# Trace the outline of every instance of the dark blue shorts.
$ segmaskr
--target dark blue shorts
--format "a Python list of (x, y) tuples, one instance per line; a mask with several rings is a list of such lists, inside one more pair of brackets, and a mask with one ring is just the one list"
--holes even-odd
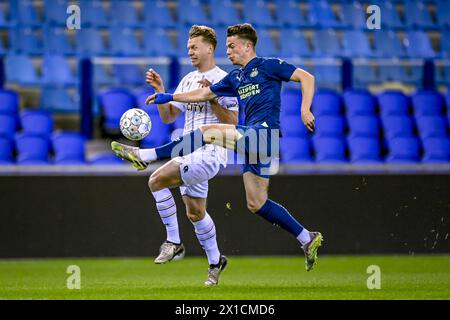
[(247, 172), (251, 172), (254, 174), (264, 178), (269, 178), (270, 174), (269, 171), (272, 158), (279, 157), (279, 129), (272, 129), (259, 124), (249, 126), (237, 125), (236, 129), (244, 136), (237, 141), (236, 152), (244, 156), (243, 173)]

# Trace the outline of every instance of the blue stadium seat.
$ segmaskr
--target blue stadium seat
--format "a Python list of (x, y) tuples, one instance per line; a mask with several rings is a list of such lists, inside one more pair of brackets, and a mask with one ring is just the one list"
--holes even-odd
[(219, 57), (222, 58), (227, 57), (226, 51), (227, 51), (226, 43), (227, 33), (227, 29), (224, 27), (216, 27), (215, 30), (218, 42), (215, 51), (215, 57)]
[(302, 31), (298, 29), (282, 29), (280, 33), (280, 42), (281, 50), (280, 55), (284, 57), (309, 57), (313, 54)]
[(306, 27), (310, 25), (309, 21), (306, 18), (300, 8), (298, 1), (294, 0), (275, 0), (276, 8), (276, 13), (277, 19), (283, 28), (297, 28)]
[(319, 57), (330, 57), (328, 56), (337, 57), (342, 55), (342, 50), (339, 39), (336, 33), (333, 29), (329, 29), (325, 30), (317, 30), (313, 35), (313, 42), (314, 54)]
[[(400, 18), (399, 12), (397, 10), (393, 1), (379, 0), (375, 0), (377, 1), (372, 0), (370, 4), (375, 4), (379, 6), (382, 17), (381, 18), (381, 29), (394, 29), (403, 28), (404, 26)], [(381, 32), (378, 29), (376, 33)]]
[(104, 42), (99, 30), (94, 28), (82, 28), (81, 30), (77, 30), (76, 34), (78, 54), (83, 57), (87, 57), (99, 55), (104, 55), (108, 54), (108, 50), (107, 50)]
[(317, 162), (322, 163), (340, 163), (347, 162), (346, 157), (346, 147), (344, 139), (341, 138), (325, 137), (321, 138), (313, 139), (313, 143), (315, 152), (315, 158)]
[(32, 0), (10, 0), (9, 3), (10, 15), (12, 24), (20, 26), (35, 27), (40, 26), (41, 22), (38, 17), (37, 12)]
[(237, 11), (232, 0), (211, 0), (210, 5), (210, 12), (212, 19), (212, 25), (217, 26), (223, 27), (236, 24), (240, 22)]
[(340, 137), (344, 135), (345, 129), (345, 125), (344, 118), (339, 116), (317, 116), (315, 119), (315, 126), (314, 137)]
[(85, 164), (85, 140), (79, 133), (69, 132), (57, 132), (52, 137), (52, 143), (53, 149), (55, 156), (55, 164), (60, 165), (70, 165)]
[(66, 34), (65, 29), (61, 28), (44, 28), (43, 30), (45, 43), (44, 50), (45, 54), (62, 55), (71, 55), (75, 54), (75, 50), (70, 44), (68, 38)]
[(441, 50), (441, 54), (443, 58), (450, 58), (450, 31), (448, 30), (442, 30), (442, 32), (440, 34), (441, 38), (440, 40)]
[(14, 137), (16, 129), (16, 118), (12, 115), (6, 115), (0, 114), (0, 137), (5, 137), (9, 139), (11, 139)]
[(23, 28), (18, 28), (10, 29), (9, 35), (10, 45), (11, 51), (19, 54), (36, 55), (40, 55), (43, 53), (43, 49), (42, 42), (40, 37), (38, 37), (37, 31), (30, 27)]
[(107, 130), (119, 130), (119, 125), (120, 119), (124, 113), (126, 111), (136, 106), (136, 102), (134, 97), (131, 93), (126, 90), (122, 89), (111, 89), (99, 94), (99, 102), (105, 122), (104, 123), (104, 128)]
[(280, 140), (280, 144), (281, 160), (284, 163), (292, 162), (299, 163), (308, 163), (312, 162), (311, 151), (311, 147), (309, 139), (296, 137), (294, 138), (285, 137)]
[(68, 9), (69, 3), (65, 0), (55, 0), (51, 1), (44, 1), (44, 8), (45, 22), (51, 26), (64, 27), (66, 26), (66, 21), (68, 17), (66, 13), (67, 7)]
[(349, 133), (349, 137), (361, 137), (378, 138), (380, 131), (380, 125), (377, 117), (371, 116), (354, 116), (348, 118), (348, 125), (350, 130)]
[(378, 66), (379, 72), (379, 78), (381, 82), (401, 82), (411, 84), (411, 77), (407, 74), (406, 67), (397, 60), (393, 58), (393, 64), (383, 64)]
[(349, 116), (366, 115), (370, 116), (374, 116), (376, 107), (376, 100), (374, 96), (369, 92), (365, 90), (347, 90), (343, 96), (346, 108), (347, 114)]
[[(147, 55), (154, 56), (175, 56), (177, 52), (173, 45), (167, 32), (165, 29), (159, 28), (155, 29), (151, 28), (144, 28), (144, 50)], [(185, 43), (183, 48), (187, 47)], [(185, 54), (186, 56), (186, 49)]]
[(20, 113), (21, 126), (23, 132), (28, 134), (37, 136), (41, 136), (45, 138), (49, 138), (53, 130), (54, 123), (52, 118), (50, 114), (43, 110), (25, 110)]
[(10, 22), (7, 18), (5, 10), (0, 10), (0, 29), (7, 28), (9, 27), (11, 23)]
[(405, 116), (409, 115), (409, 106), (410, 102), (408, 97), (399, 91), (386, 91), (378, 95), (378, 102), (380, 109), (380, 113), (382, 117), (394, 115)]
[(323, 116), (327, 115), (338, 116), (342, 114), (342, 100), (340, 95), (336, 92), (329, 90), (318, 90), (313, 97), (312, 110), (315, 116)]
[(318, 62), (319, 64), (314, 65), (314, 69), (313, 73), (315, 78), (316, 87), (320, 89), (329, 89), (340, 90), (342, 82), (342, 78), (341, 74), (342, 74), (341, 66), (337, 64), (321, 64)]
[[(161, 28), (175, 28), (176, 24), (170, 12), (167, 2), (162, 0), (145, 0), (144, 5), (144, 12), (145, 24), (152, 27)], [(152, 14), (146, 14), (150, 12)]]
[(423, 1), (406, 1), (404, 9), (407, 14), (405, 14), (405, 22), (406, 26), (410, 29), (416, 28), (419, 29), (429, 28), (433, 28), (436, 26), (432, 20), (431, 15), (426, 5)]
[(139, 66), (135, 64), (114, 64), (112, 67), (113, 71), (113, 75), (118, 82), (122, 85), (135, 85), (137, 86), (145, 84), (145, 71), (141, 70)]
[(405, 57), (406, 53), (404, 48), (399, 38), (395, 32), (391, 30), (377, 30), (374, 34), (375, 51), (374, 52), (376, 56), (381, 58), (398, 57)]
[(45, 165), (49, 163), (49, 142), (47, 138), (26, 133), (21, 133), (16, 135), (15, 140), (16, 146), (18, 153), (17, 160), (18, 164), (25, 165)]
[(68, 61), (64, 56), (52, 55), (48, 55), (43, 57), (42, 68), (43, 82), (47, 85), (75, 85), (77, 82), (77, 80), (72, 73), (71, 68)]
[(414, 124), (412, 118), (407, 116), (386, 116), (382, 118), (382, 123), (383, 127), (384, 135), (387, 139), (391, 139), (401, 137), (414, 137)]
[(283, 137), (308, 137), (308, 130), (304, 125), (301, 118), (299, 111), (297, 114), (298, 115), (282, 116), (280, 120), (281, 124), (281, 130)]
[(110, 9), (112, 24), (123, 27), (130, 27), (134, 28), (141, 27), (141, 23), (138, 16), (137, 11), (133, 5), (133, 1), (113, 0), (111, 3), (111, 9)]
[(98, 86), (107, 85), (118, 85), (117, 80), (118, 79), (113, 78), (111, 67), (103, 64), (94, 64), (93, 67), (93, 81), (95, 85), (100, 85)]
[(243, 10), (244, 20), (250, 23), (258, 28), (265, 27), (277, 27), (278, 25), (274, 19), (271, 15), (267, 4), (265, 0), (243, 0)]
[(419, 136), (423, 139), (433, 137), (447, 137), (447, 126), (445, 117), (441, 116), (423, 116), (416, 119)]
[[(445, 99), (447, 107), (447, 115), (450, 115), (450, 91), (448, 91), (445, 95)], [(0, 100), (1, 102), (1, 98)]]
[(436, 56), (436, 54), (431, 46), (431, 42), (428, 36), (425, 32), (421, 31), (408, 31), (406, 35), (405, 41), (405, 45), (407, 52), (408, 56), (412, 58), (432, 58)]
[(145, 111), (150, 115), (154, 114), (157, 115), (159, 114), (158, 109), (156, 104), (146, 105), (145, 102), (148, 96), (154, 93), (154, 90), (151, 88), (147, 89), (147, 88), (136, 94), (137, 107), (144, 110)]
[(437, 24), (440, 28), (444, 28), (449, 29), (450, 27), (450, 1), (448, 0), (437, 0), (436, 3), (436, 16)]
[(0, 165), (6, 165), (11, 164), (14, 162), (13, 157), (13, 152), (14, 148), (13, 147), (13, 143), (11, 139), (3, 136), (0, 136)]
[(95, 155), (90, 159), (89, 163), (93, 165), (122, 165), (127, 163), (125, 162), (118, 157), (113, 153), (111, 152), (107, 152), (109, 153), (100, 153)]
[(378, 75), (373, 66), (367, 60), (367, 63), (358, 64), (354, 63), (353, 66), (353, 73), (352, 71), (353, 79), (353, 88), (357, 89), (361, 89), (366, 88), (371, 84), (375, 84), (380, 82)]
[(40, 84), (41, 80), (38, 78), (37, 73), (30, 57), (23, 55), (12, 55), (6, 57), (6, 78), (7, 82), (13, 83), (17, 83), (23, 85), (33, 85)]
[(40, 99), (41, 108), (50, 112), (69, 113), (75, 113), (80, 111), (79, 101), (76, 92), (74, 97), (66, 88), (50, 87), (44, 87)]
[(177, 52), (178, 57), (183, 58), (187, 57), (188, 56), (188, 52), (187, 45), (189, 38), (189, 33), (190, 27), (189, 27), (185, 25), (182, 25), (177, 28)]
[(133, 108), (136, 104), (135, 98), (131, 93), (126, 90), (122, 89), (112, 89), (99, 94), (99, 102), (105, 122), (104, 123), (104, 128), (107, 130), (119, 130), (119, 125), (120, 119), (124, 112), (131, 108)]
[(423, 140), (424, 155), (423, 156), (422, 161), (426, 163), (450, 162), (450, 141), (448, 137), (444, 137), (440, 138), (428, 138)]
[(263, 29), (263, 30), (258, 31), (258, 41), (257, 45), (256, 50), (259, 56), (266, 57), (271, 57), (278, 56), (279, 52), (276, 47), (273, 39), (271, 35), (269, 30), (267, 30)]
[(309, 14), (310, 20), (312, 25), (320, 27), (331, 28), (341, 27), (342, 24), (335, 15), (329, 2), (325, 0), (310, 0), (308, 2), (309, 10)]
[(113, 55), (124, 56), (138, 56), (142, 55), (142, 50), (139, 45), (133, 29), (127, 28), (114, 27), (109, 30), (111, 30), (110, 39), (110, 50)]
[(401, 137), (388, 140), (388, 146), (389, 152), (386, 158), (386, 162), (395, 163), (413, 163), (419, 161), (419, 157), (420, 149), (418, 141), (415, 137)]
[(2, 57), (6, 54), (7, 50), (6, 48), (5, 50), (5, 44), (4, 46), (3, 40), (4, 39), (0, 38), (0, 57)]
[(19, 98), (16, 92), (11, 90), (7, 89), (0, 88), (0, 114), (3, 114), (12, 116), (16, 117), (18, 113), (19, 103)]
[(348, 144), (349, 148), (351, 162), (358, 163), (374, 163), (381, 162), (381, 147), (378, 139), (374, 138), (366, 137), (356, 137), (348, 140)]
[(342, 20), (347, 24), (354, 29), (367, 29), (367, 23), (366, 25), (367, 18), (364, 9), (358, 1), (354, 1), (349, 3), (342, 3)]
[(296, 115), (298, 116), (300, 112), (301, 100), (302, 99), (301, 94), (297, 89), (297, 91), (291, 90), (283, 90), (281, 93), (281, 114), (284, 115)]
[(109, 18), (106, 13), (106, 11), (103, 5), (101, 0), (80, 0), (79, 5), (81, 13), (81, 23), (82, 25), (81, 30), (77, 30), (77, 32), (82, 30), (86, 27), (109, 27), (110, 25)]
[(433, 91), (428, 91), (424, 90), (416, 92), (412, 96), (412, 102), (414, 113), (417, 117), (422, 116), (431, 115), (429, 116), (437, 115), (443, 115), (444, 103), (442, 96), (437, 92)]
[(195, 24), (200, 25), (208, 25), (210, 24), (205, 12), (202, 4), (200, 0), (179, 0), (177, 8), (178, 16), (178, 21), (183, 24), (189, 26), (189, 27)]
[(160, 117), (152, 114), (151, 118), (152, 122), (152, 126), (151, 133), (141, 141), (141, 148), (149, 148), (159, 146), (169, 141), (171, 129), (171, 125), (163, 123)]
[(367, 37), (364, 32), (357, 30), (352, 30), (344, 32), (343, 43), (344, 55), (349, 57), (360, 58), (369, 58), (374, 56)]

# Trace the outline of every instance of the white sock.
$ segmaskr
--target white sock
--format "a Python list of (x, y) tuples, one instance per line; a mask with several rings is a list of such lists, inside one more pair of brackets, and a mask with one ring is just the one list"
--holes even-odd
[(202, 247), (205, 251), (210, 265), (214, 265), (219, 263), (220, 258), (220, 254), (217, 243), (216, 238), (216, 231), (214, 223), (212, 219), (206, 211), (205, 216), (202, 220), (195, 222), (191, 222), (193, 223), (196, 235)]
[(147, 162), (157, 160), (157, 157), (156, 152), (154, 148), (150, 148), (152, 149), (139, 149), (139, 153), (140, 157), (142, 160)]
[(309, 243), (311, 240), (310, 234), (308, 230), (305, 228), (304, 228), (297, 238), (300, 242), (303, 245)]
[(166, 188), (159, 191), (152, 193), (156, 201), (156, 206), (162, 221), (166, 227), (167, 237), (167, 241), (179, 244), (181, 242), (179, 234), (179, 228), (177, 218), (177, 211), (175, 202), (170, 190)]

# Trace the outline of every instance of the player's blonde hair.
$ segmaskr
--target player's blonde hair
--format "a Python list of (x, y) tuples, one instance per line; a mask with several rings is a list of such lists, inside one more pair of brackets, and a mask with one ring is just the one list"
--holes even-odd
[(189, 37), (190, 39), (201, 36), (205, 42), (212, 44), (214, 49), (216, 48), (217, 44), (217, 37), (214, 29), (207, 26), (199, 25), (193, 25), (190, 30), (189, 33)]

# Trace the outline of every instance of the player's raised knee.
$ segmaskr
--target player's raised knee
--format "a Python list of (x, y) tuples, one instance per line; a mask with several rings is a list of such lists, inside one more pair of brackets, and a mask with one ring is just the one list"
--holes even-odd
[(155, 192), (160, 190), (161, 188), (160, 177), (160, 173), (159, 175), (158, 171), (154, 171), (156, 172), (153, 172), (149, 179), (148, 184), (148, 186), (151, 192)]

